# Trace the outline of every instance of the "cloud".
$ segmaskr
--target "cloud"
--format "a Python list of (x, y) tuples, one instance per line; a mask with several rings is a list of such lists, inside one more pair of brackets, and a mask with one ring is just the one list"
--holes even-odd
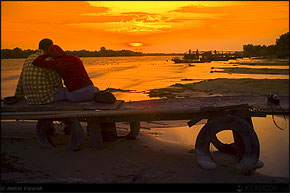
[(149, 15), (158, 15), (156, 14), (144, 12), (124, 12), (120, 14), (129, 15), (134, 15), (138, 16), (136, 15), (141, 16), (142, 16), (146, 15), (144, 16)]
[(242, 1), (196, 1), (189, 5), (183, 6), (182, 6), (178, 8), (171, 11), (171, 12), (190, 13), (220, 13), (231, 9), (231, 8), (240, 6), (246, 4)]
[(156, 22), (146, 22), (134, 20), (129, 21), (123, 22), (124, 21), (116, 22), (96, 23), (80, 23), (68, 24), (68, 25), (79, 28), (84, 28), (90, 30), (114, 32), (125, 33), (137, 33), (156, 32), (165, 31), (172, 28), (172, 26), (168, 24), (164, 23)]
[(191, 6), (187, 6), (181, 7), (175, 10), (171, 11), (171, 12), (188, 13), (218, 13), (223, 12), (229, 8), (227, 7), (207, 7), (201, 6), (189, 5)]
[(167, 50), (171, 46), (174, 48), (176, 44), (194, 44), (195, 41), (209, 40), (230, 40), (263, 38), (266, 39), (274, 39), (283, 33), (289, 30), (289, 2), (275, 1), (264, 2), (244, 1), (139, 1), (96, 1), (92, 2), (78, 1), (1, 1), (1, 19), (2, 45), (12, 47), (21, 46), (19, 42), (32, 47), (44, 36), (53, 38), (61, 44), (65, 46), (75, 48), (81, 47), (91, 49), (99, 46), (128, 45), (127, 42), (137, 42), (142, 41), (149, 49), (154, 45), (162, 44)]
[(34, 22), (40, 21), (46, 23), (60, 23), (60, 24), (69, 22), (75, 20), (79, 20), (82, 15), (88, 13), (92, 13), (101, 14), (107, 13), (110, 9), (106, 7), (98, 7), (92, 6), (88, 3), (83, 1), (69, 1), (71, 2), (63, 1), (31, 1), (33, 2), (27, 1), (4, 1), (6, 2), (1, 2), (2, 10), (1, 20), (4, 20), (8, 22), (14, 22), (16, 23), (20, 21), (25, 23)]
[(161, 15), (157, 14), (148, 13), (144, 12), (125, 12), (120, 14), (126, 16), (130, 16), (132, 17), (132, 21), (136, 21), (149, 22), (158, 22), (163, 19), (162, 18)]

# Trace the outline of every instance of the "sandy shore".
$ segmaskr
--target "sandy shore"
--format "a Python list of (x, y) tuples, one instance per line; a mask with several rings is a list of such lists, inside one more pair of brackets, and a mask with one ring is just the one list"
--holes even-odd
[[(156, 133), (146, 129), (141, 129), (140, 133), (137, 140), (129, 140), (121, 139), (117, 141), (105, 143), (103, 151), (96, 151), (92, 149), (87, 135), (79, 152), (72, 152), (65, 150), (65, 146), (69, 138), (58, 131), (58, 136), (54, 137), (54, 142), (59, 146), (55, 149), (43, 148), (39, 145), (34, 135), (35, 122), (31, 121), (22, 121), (20, 122), (12, 121), (10, 122), (1, 122), (2, 131), (1, 144), (1, 183), (200, 183), (274, 183), (288, 183), (290, 178), (281, 178), (262, 175), (256, 172), (251, 176), (247, 176), (236, 173), (232, 168), (231, 164), (234, 160), (232, 157), (215, 151), (213, 154), (217, 162), (223, 163), (214, 170), (206, 170), (199, 168), (195, 160), (195, 156), (192, 150), (195, 147), (182, 144), (165, 141), (160, 139)], [(118, 124), (118, 134), (127, 134), (129, 126), (125, 124)], [(150, 127), (150, 123), (142, 123), (140, 124), (145, 127)], [(85, 122), (83, 127), (86, 132)]]

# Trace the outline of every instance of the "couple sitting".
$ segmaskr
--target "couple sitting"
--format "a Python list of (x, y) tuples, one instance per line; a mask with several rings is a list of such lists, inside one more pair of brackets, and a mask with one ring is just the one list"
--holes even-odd
[[(51, 45), (48, 49), (48, 53), (37, 57), (32, 63), (33, 65), (44, 68), (51, 69), (55, 70), (60, 76), (64, 81), (66, 87), (62, 87), (58, 88), (56, 93), (54, 97), (54, 101), (67, 100), (74, 102), (93, 100), (93, 99), (97, 102), (114, 103), (116, 99), (110, 92), (101, 91), (93, 85), (93, 83), (89, 77), (83, 64), (81, 60), (76, 56), (72, 55), (68, 55), (57, 45)], [(53, 60), (49, 60), (49, 58), (53, 58)]]
[[(42, 39), (39, 44), (39, 49), (25, 60), (16, 88), (15, 97), (21, 99), (26, 99), (29, 104), (47, 104), (63, 100), (67, 100), (75, 102), (93, 100), (99, 102), (114, 103), (116, 99), (113, 94), (107, 91), (99, 91), (99, 89), (95, 87), (89, 77), (81, 60), (77, 57), (73, 55), (66, 55), (64, 51), (58, 46), (53, 44), (52, 40), (48, 39)], [(67, 148), (73, 150), (78, 150), (82, 141), (83, 131), (78, 119), (74, 118), (60, 120), (70, 129), (71, 138), (70, 143)], [(40, 143), (45, 146), (54, 146), (47, 134), (52, 125), (53, 120), (49, 119), (38, 120), (36, 127), (36, 133)], [(109, 126), (115, 127), (114, 122)], [(64, 81), (65, 87), (63, 87), (62, 78)]]

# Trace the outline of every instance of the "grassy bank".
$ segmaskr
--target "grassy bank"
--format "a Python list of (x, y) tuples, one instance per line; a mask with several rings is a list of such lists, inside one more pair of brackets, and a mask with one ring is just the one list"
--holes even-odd
[(217, 70), (211, 70), (211, 73), (232, 73), (249, 74), (283, 74), (281, 75), (289, 74), (289, 69), (280, 69), (262, 68), (257, 68), (259, 69), (251, 68), (246, 68), (234, 67), (220, 68), (216, 67), (211, 69), (219, 69)]
[(236, 95), (259, 96), (268, 96), (270, 92), (274, 93), (280, 96), (289, 96), (289, 80), (287, 79), (230, 79), (220, 78), (218, 79), (214, 79), (201, 81), (201, 82), (185, 84), (176, 84), (169, 86), (171, 87), (156, 89), (152, 89), (148, 92), (150, 97), (165, 97), (169, 98), (180, 97), (192, 97), (202, 95), (202, 96), (219, 95)]

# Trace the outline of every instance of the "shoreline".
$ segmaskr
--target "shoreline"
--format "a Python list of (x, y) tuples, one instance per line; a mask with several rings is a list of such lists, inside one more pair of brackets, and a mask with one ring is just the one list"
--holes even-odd
[[(1, 183), (78, 183), (82, 184), (93, 183), (135, 183), (136, 178), (142, 178), (141, 183), (219, 183), (268, 183), (272, 184), (279, 183), (289, 183), (289, 178), (267, 176), (256, 172), (251, 176), (247, 176), (236, 173), (230, 165), (225, 165), (214, 170), (206, 170), (199, 168), (195, 160), (194, 155), (190, 150), (194, 149), (194, 146), (163, 140), (150, 130), (145, 129), (141, 129), (137, 140), (127, 140), (123, 139), (113, 142), (108, 142), (104, 144), (104, 150), (100, 151), (95, 151), (91, 149), (90, 141), (86, 135), (80, 151), (78, 152), (70, 152), (65, 150), (66, 143), (69, 139), (69, 136), (65, 136), (61, 133), (54, 139), (58, 147), (54, 149), (41, 148), (34, 136), (35, 122), (23, 121), (19, 123), (11, 121), (12, 122), (1, 122), (2, 130), (2, 136), (16, 136), (19, 138), (2, 138), (1, 155), (1, 160), (6, 158), (4, 166), (10, 165), (10, 171), (6, 168), (1, 168)], [(214, 155), (216, 159), (229, 163), (234, 162), (233, 158), (215, 151)], [(122, 135), (128, 132), (128, 125), (122, 124), (118, 126), (118, 135)], [(153, 123), (146, 123), (143, 127), (151, 127)], [(86, 130), (83, 124), (84, 132)]]

